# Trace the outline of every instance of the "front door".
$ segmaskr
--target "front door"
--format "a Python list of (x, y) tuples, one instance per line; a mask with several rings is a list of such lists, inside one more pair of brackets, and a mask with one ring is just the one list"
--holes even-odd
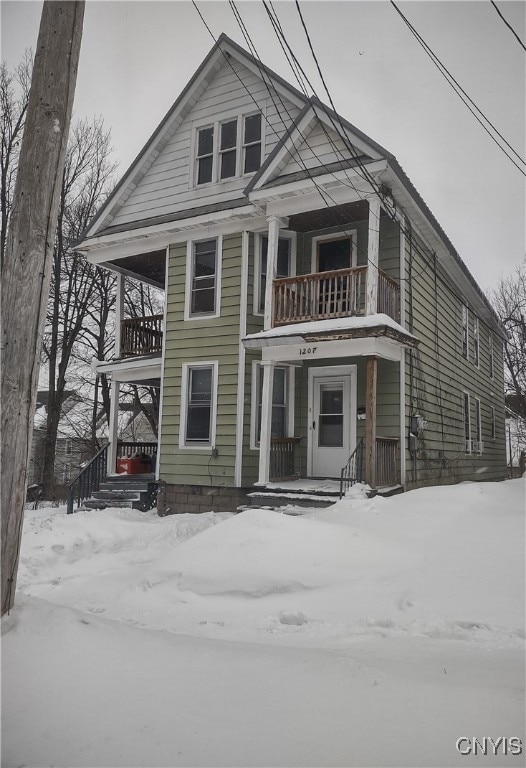
[(352, 433), (354, 406), (352, 402), (352, 376), (349, 372), (341, 375), (317, 375), (313, 376), (312, 399), (311, 448), (311, 476), (316, 477), (335, 478), (340, 477), (341, 469), (346, 463), (353, 449), (355, 440)]

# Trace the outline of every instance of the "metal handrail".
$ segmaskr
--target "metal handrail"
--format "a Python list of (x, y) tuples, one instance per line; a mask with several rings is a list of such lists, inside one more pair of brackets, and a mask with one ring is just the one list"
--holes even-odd
[(341, 469), (340, 488), (340, 499), (342, 498), (347, 489), (356, 483), (363, 481), (363, 464), (364, 442), (361, 438), (357, 443), (356, 447), (347, 461), (345, 466)]
[(110, 444), (105, 444), (95, 455), (86, 466), (81, 469), (73, 479), (68, 487), (67, 506), (67, 514), (72, 514), (75, 501), (75, 495), (77, 498), (77, 509), (83, 500), (90, 497), (93, 491), (98, 491), (107, 474), (107, 455)]

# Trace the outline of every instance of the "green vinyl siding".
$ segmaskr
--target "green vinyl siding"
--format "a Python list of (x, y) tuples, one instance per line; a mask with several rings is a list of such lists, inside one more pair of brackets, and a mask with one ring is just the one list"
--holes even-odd
[[(406, 326), (419, 340), (418, 348), (405, 352), (406, 412), (408, 433), (411, 425), (411, 416), (420, 415), (426, 422), (425, 428), (418, 438), (416, 454), (407, 451), (407, 487), (470, 480), (495, 480), (505, 477), (504, 407), (502, 345), (496, 335), (479, 316), (480, 366), (474, 364), (473, 328), (474, 310), (469, 306), (468, 359), (462, 355), (462, 303), (466, 301), (461, 294), (461, 286), (453, 285), (430, 253), (425, 260), (415, 247), (410, 253), (409, 238), (406, 244), (405, 276), (407, 281), (405, 292), (405, 310)], [(465, 452), (462, 394), (465, 390), (470, 395), (471, 437), (476, 440), (475, 398), (480, 399), (483, 448), (482, 455)], [(489, 376), (489, 333), (493, 334), (494, 352), (494, 379)], [(495, 407), (496, 437), (491, 439), (491, 407)], [(426, 253), (424, 246), (417, 241), (418, 249)]]
[[(220, 317), (184, 320), (184, 311), (187, 249), (186, 242), (170, 247), (167, 290), (167, 339), (165, 349), (160, 478), (169, 483), (234, 486), (236, 443), (237, 387), (238, 376), (242, 235), (224, 236), (222, 244)], [(218, 456), (212, 456), (211, 446), (196, 448), (180, 448), (182, 366), (196, 364), (206, 361), (217, 361), (218, 371), (215, 448)]]

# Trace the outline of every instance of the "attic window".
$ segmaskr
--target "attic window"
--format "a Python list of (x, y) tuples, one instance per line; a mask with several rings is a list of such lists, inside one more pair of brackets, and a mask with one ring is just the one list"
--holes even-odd
[(197, 129), (195, 184), (201, 185), (230, 179), (257, 171), (261, 167), (262, 147), (262, 134), (261, 113), (237, 117), (205, 127)]

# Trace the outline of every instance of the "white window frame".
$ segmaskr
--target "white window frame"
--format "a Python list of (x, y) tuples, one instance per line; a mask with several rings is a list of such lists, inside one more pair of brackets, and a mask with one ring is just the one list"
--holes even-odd
[[(244, 113), (230, 112), (220, 113), (212, 123), (209, 119), (197, 122), (193, 125), (191, 145), (191, 158), (189, 178), (189, 189), (199, 189), (206, 188), (212, 185), (223, 184), (237, 180), (252, 177), (257, 171), (243, 173), (245, 149), (244, 138), (245, 119), (259, 113), (261, 117), (261, 145), (260, 168), (263, 164), (265, 159), (265, 109), (255, 110)], [(224, 179), (220, 179), (220, 125), (237, 120), (236, 139), (236, 175)], [(208, 128), (213, 128), (213, 136), (212, 179), (208, 182), (198, 184), (198, 160), (197, 156), (199, 131)]]
[(473, 321), (473, 345), (474, 363), (477, 368), (481, 367), (480, 366), (480, 326), (478, 317), (474, 316)]
[(492, 406), (490, 406), (491, 422), (490, 431), (492, 441), (496, 439), (496, 427), (495, 408)]
[[(463, 303), (461, 306), (461, 354), (464, 359), (469, 359), (469, 309), (467, 305)], [(465, 344), (465, 352), (464, 349), (464, 342)]]
[[(264, 134), (263, 123), (264, 117), (262, 111), (253, 111), (240, 116), (243, 118), (238, 121), (238, 130), (240, 131), (239, 144), (239, 160), (240, 164), (239, 169), (239, 175), (243, 177), (246, 176), (250, 176), (258, 171), (264, 161), (263, 151), (264, 152)], [(247, 118), (254, 116), (258, 114), (261, 116), (260, 137), (259, 142), (253, 142), (245, 143), (244, 137), (245, 135), (245, 127)], [(259, 143), (260, 145), (260, 163), (259, 167), (256, 171), (244, 172), (246, 148)]]
[(495, 367), (494, 352), (493, 337), (491, 333), (489, 333), (488, 338), (488, 355), (489, 375), (490, 379), (494, 380)]
[[(260, 446), (257, 433), (258, 417), (258, 393), (259, 370), (262, 366), (261, 361), (252, 361), (251, 399), (250, 441), (250, 450), (259, 450)], [(276, 364), (275, 368), (283, 368), (287, 370), (287, 429), (289, 437), (294, 435), (294, 415), (295, 403), (293, 395), (295, 391), (295, 367), (284, 364)]]
[(351, 239), (351, 263), (350, 267), (356, 267), (358, 254), (357, 243), (357, 229), (349, 229), (351, 230), (340, 231), (316, 236), (312, 238), (311, 253), (311, 273), (318, 273), (317, 255), (318, 257), (318, 243), (325, 241), (336, 240)]
[[(253, 314), (256, 316), (264, 316), (264, 307), (259, 309), (259, 300), (261, 288), (262, 262), (262, 241), (263, 237), (268, 237), (268, 230), (255, 233), (254, 252), (254, 282), (253, 305)], [(279, 232), (279, 239), (288, 239), (290, 242), (290, 253), (289, 276), (296, 276), (296, 244), (297, 240), (295, 232)]]
[(482, 423), (481, 402), (480, 398), (475, 398), (476, 436), (476, 440), (474, 448), (474, 452), (481, 455), (483, 451), (482, 432)]
[[(221, 307), (221, 283), (222, 263), (223, 235), (215, 237), (205, 237), (187, 241), (186, 266), (185, 291), (185, 297), (184, 320), (201, 321), (210, 319), (220, 317)], [(215, 311), (210, 313), (204, 313), (192, 314), (191, 310), (193, 267), (194, 245), (197, 243), (209, 241), (210, 240), (216, 240), (216, 271), (215, 294)]]
[[(182, 364), (181, 377), (180, 425), (179, 440), (179, 448), (194, 451), (209, 451), (216, 445), (217, 402), (218, 384), (218, 360), (210, 361), (197, 361)], [(212, 368), (212, 395), (210, 425), (210, 438), (208, 442), (197, 443), (193, 442), (189, 443), (186, 442), (186, 429), (187, 425), (189, 384), (190, 371), (199, 368)]]
[[(462, 430), (464, 451), (467, 455), (472, 453), (471, 424), (471, 405), (469, 392), (462, 390)], [(466, 402), (467, 404), (467, 423), (469, 438), (466, 435)]]

